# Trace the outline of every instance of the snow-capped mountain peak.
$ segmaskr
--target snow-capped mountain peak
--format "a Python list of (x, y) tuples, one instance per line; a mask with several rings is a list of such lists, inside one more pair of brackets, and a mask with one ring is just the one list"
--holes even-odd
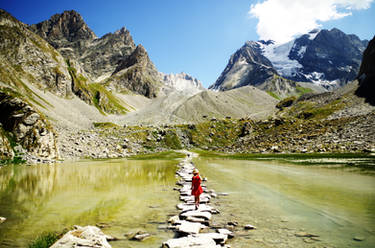
[(275, 74), (294, 81), (315, 83), (330, 88), (340, 86), (355, 79), (357, 74), (362, 57), (362, 54), (368, 42), (367, 40), (360, 40), (357, 36), (346, 34), (336, 28), (329, 30), (315, 29), (292, 40), (283, 44), (278, 44), (271, 40), (249, 41), (232, 55), (227, 66), (216, 82), (208, 88), (215, 89), (226, 90), (247, 85), (259, 85)]

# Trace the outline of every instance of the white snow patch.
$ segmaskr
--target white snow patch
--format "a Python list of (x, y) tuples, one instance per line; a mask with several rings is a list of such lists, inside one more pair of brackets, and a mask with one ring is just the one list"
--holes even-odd
[(263, 51), (263, 55), (270, 60), (276, 70), (280, 75), (285, 76), (291, 76), (296, 74), (299, 68), (302, 68), (302, 66), (297, 60), (293, 60), (288, 57), (290, 52), (293, 47), (294, 43), (294, 40), (291, 41), (284, 44), (280, 45), (275, 44), (265, 45), (261, 43), (258, 43)]
[(324, 73), (314, 72), (313, 72), (309, 74), (303, 74), (307, 79), (311, 80), (312, 83), (322, 86), (326, 88), (335, 88), (340, 84), (339, 80), (329, 81), (325, 79), (325, 77)]
[(314, 29), (316, 30), (312, 30), (312, 31), (308, 33), (309, 37), (310, 40), (314, 40), (317, 35), (319, 34), (320, 30), (318, 29)]
[(298, 52), (297, 53), (298, 57), (302, 58), (306, 51), (307, 47), (308, 46), (302, 46)]

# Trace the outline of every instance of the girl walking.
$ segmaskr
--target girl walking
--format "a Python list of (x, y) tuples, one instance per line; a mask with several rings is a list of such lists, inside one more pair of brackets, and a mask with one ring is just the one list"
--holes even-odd
[(199, 171), (196, 169), (194, 169), (193, 172), (192, 184), (191, 191), (192, 189), (191, 194), (194, 195), (195, 201), (195, 209), (197, 210), (199, 206), (200, 200), (200, 194), (204, 193), (203, 192), (203, 190), (201, 186), (201, 179), (199, 175)]

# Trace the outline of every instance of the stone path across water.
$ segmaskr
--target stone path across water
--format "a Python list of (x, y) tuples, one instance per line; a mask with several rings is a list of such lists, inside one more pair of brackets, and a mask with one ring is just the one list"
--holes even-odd
[(204, 192), (200, 197), (200, 207), (195, 211), (194, 196), (191, 195), (191, 183), (195, 167), (192, 161), (194, 153), (186, 152), (187, 156), (184, 160), (179, 163), (176, 174), (179, 178), (176, 184), (180, 186), (180, 188), (174, 188), (180, 192), (180, 200), (183, 202), (176, 206), (180, 211), (179, 215), (174, 216), (169, 219), (170, 224), (169, 228), (175, 231), (176, 237), (167, 241), (162, 244), (162, 248), (199, 248), (197, 247), (206, 248), (231, 247), (225, 243), (229, 237), (233, 237), (233, 233), (226, 229), (217, 229), (216, 232), (209, 232), (210, 221), (213, 215), (219, 213), (219, 211), (210, 206), (211, 197), (217, 196), (213, 190), (208, 190), (206, 186), (202, 184)]

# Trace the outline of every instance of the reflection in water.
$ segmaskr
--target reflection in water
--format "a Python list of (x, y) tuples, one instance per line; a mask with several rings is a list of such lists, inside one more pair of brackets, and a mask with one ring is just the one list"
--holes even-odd
[(174, 174), (176, 161), (137, 161), (113, 160), (111, 161), (86, 161), (69, 164), (59, 164), (51, 166), (39, 165), (29, 167), (25, 166), (8, 166), (0, 169), (0, 216), (6, 216), (8, 220), (0, 226), (0, 247), (23, 247), (43, 231), (60, 231), (75, 224), (84, 225), (90, 224), (94, 225), (99, 222), (111, 222), (111, 227), (107, 232), (121, 236), (129, 230), (137, 228), (156, 230), (156, 226), (147, 226), (147, 222), (152, 221), (157, 223), (165, 221), (166, 213), (173, 211), (176, 200), (171, 189), (175, 182)]
[[(223, 222), (234, 219), (240, 220), (241, 224), (255, 224), (259, 229), (251, 234), (242, 233), (231, 242), (234, 247), (245, 247), (249, 245), (260, 247), (375, 247), (375, 177), (357, 174), (335, 169), (319, 168), (311, 166), (300, 166), (281, 164), (277, 162), (225, 160), (219, 159), (197, 159), (196, 163), (203, 175), (209, 178), (210, 187), (223, 192), (230, 192), (229, 196), (220, 198), (221, 218)], [(321, 241), (304, 240), (295, 236), (296, 232), (307, 231), (315, 233), (320, 236)], [(352, 239), (356, 236), (364, 237), (365, 241), (357, 242)]]
[[(179, 197), (172, 189), (175, 183), (175, 165), (178, 161), (142, 161), (109, 160), (105, 161), (84, 161), (67, 164), (27, 166), (8, 166), (0, 168), (0, 216), (7, 216), (7, 221), (0, 225), (0, 247), (24, 247), (43, 231), (60, 231), (75, 224), (84, 225), (94, 225), (100, 222), (109, 223), (110, 227), (103, 229), (105, 233), (125, 239), (111, 243), (113, 247), (159, 247), (162, 242), (172, 237), (174, 232), (165, 231), (165, 223), (168, 214), (177, 213), (175, 207)], [(196, 163), (202, 175), (209, 177), (208, 186), (218, 192), (230, 192), (229, 196), (219, 198), (215, 203), (222, 213), (214, 217), (214, 224), (222, 225), (231, 220), (239, 221), (240, 225), (252, 224), (258, 227), (256, 231), (245, 231), (241, 228), (237, 229), (236, 238), (231, 241), (232, 247), (375, 247), (375, 177), (324, 168), (289, 165), (268, 161), (241, 161), (213, 159), (197, 159)], [(152, 234), (152, 238), (142, 242), (127, 241), (123, 234), (138, 230), (144, 230)], [(294, 235), (302, 231), (311, 232), (320, 236), (321, 241), (305, 240)], [(361, 242), (353, 241), (354, 236), (362, 236), (365, 240)]]

